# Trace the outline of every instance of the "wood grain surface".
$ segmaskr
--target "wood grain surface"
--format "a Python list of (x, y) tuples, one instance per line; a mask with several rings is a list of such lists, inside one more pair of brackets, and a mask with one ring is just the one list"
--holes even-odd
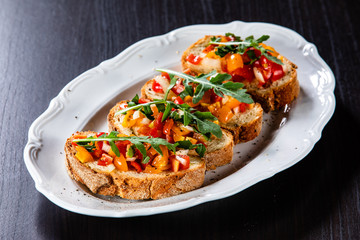
[[(0, 157), (0, 239), (209, 239), (360, 239), (360, 159), (359, 155), (360, 93), (359, 67), (360, 63), (359, 1), (315, 0), (293, 1), (236, 1), (220, 0), (206, 1), (147, 0), (134, 1), (87, 0), (0, 0)], [(48, 107), (49, 103), (67, 83), (83, 72), (116, 55), (135, 42), (144, 38), (162, 34), (182, 26), (203, 23), (226, 23), (234, 20), (275, 23), (292, 29), (317, 46), (320, 54), (334, 72), (336, 79), (335, 91), (337, 103), (335, 114), (325, 128), (321, 139), (315, 146), (311, 153), (295, 166), (234, 196), (200, 205), (186, 210), (152, 216), (118, 219), (91, 217), (70, 212), (55, 205), (36, 190), (33, 181), (24, 164), (23, 149), (27, 141), (27, 132), (32, 122)]]

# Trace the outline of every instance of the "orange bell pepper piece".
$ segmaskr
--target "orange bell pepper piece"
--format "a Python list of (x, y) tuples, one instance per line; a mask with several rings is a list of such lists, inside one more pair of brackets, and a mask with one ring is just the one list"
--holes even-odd
[(232, 72), (239, 68), (243, 68), (244, 64), (243, 65), (243, 60), (241, 55), (237, 53), (233, 54), (232, 54), (226, 58), (227, 66), (227, 68), (228, 72)]
[(227, 106), (228, 108), (232, 109), (240, 105), (240, 102), (238, 100), (234, 98), (229, 96), (229, 98), (227, 102), (226, 102), (224, 106)]
[(93, 157), (92, 156), (84, 147), (80, 146), (76, 146), (75, 148), (77, 152), (75, 155), (75, 156), (80, 162), (84, 163), (94, 161)]
[(160, 155), (156, 156), (152, 162), (152, 165), (156, 167), (161, 169), (167, 166), (168, 164), (169, 153), (167, 147), (162, 145), (160, 145), (160, 148), (163, 154), (163, 156)]
[(121, 171), (128, 171), (128, 166), (125, 158), (121, 153), (119, 157), (116, 156), (113, 161), (114, 164), (117, 169)]
[(225, 123), (229, 121), (234, 115), (234, 114), (229, 107), (225, 106), (222, 107), (222, 108), (218, 110), (218, 120), (223, 123)]

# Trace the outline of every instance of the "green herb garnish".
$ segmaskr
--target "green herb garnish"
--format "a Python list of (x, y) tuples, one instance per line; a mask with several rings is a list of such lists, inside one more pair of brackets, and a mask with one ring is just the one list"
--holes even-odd
[(213, 122), (218, 119), (209, 112), (201, 112), (193, 108), (186, 104), (175, 104), (174, 102), (160, 99), (156, 99), (151, 102), (140, 104), (135, 105), (126, 108), (115, 113), (115, 116), (121, 114), (125, 114), (131, 110), (138, 110), (144, 113), (145, 111), (145, 116), (150, 119), (154, 119), (152, 111), (150, 105), (155, 104), (159, 112), (163, 112), (162, 122), (164, 121), (169, 117), (176, 121), (180, 122), (186, 126), (191, 125), (194, 129), (194, 130), (203, 135), (207, 139), (211, 138), (211, 134), (216, 136), (218, 138), (222, 138), (222, 133), (221, 129), (219, 125)]
[[(143, 143), (149, 143), (160, 155), (164, 155), (163, 154), (160, 148), (160, 145), (166, 146), (170, 150), (175, 153), (176, 151), (176, 146), (185, 149), (194, 149), (198, 153), (200, 157), (204, 157), (203, 156), (206, 150), (203, 144), (193, 144), (189, 141), (183, 141), (172, 144), (161, 138), (151, 138), (147, 136), (139, 137), (134, 136), (124, 137), (118, 137), (119, 132), (113, 131), (107, 135), (105, 134), (98, 137), (90, 137), (82, 139), (73, 139), (73, 142), (75, 142), (80, 146), (85, 147), (89, 151), (93, 151), (95, 145), (89, 143), (93, 143), (97, 141), (108, 141), (111, 147), (111, 149), (115, 154), (116, 156), (120, 156), (120, 152), (115, 143), (115, 141), (130, 141), (136, 149), (137, 148), (141, 153), (142, 155), (142, 163), (147, 163), (151, 159), (147, 155), (146, 149)], [(129, 156), (134, 154), (131, 146), (128, 152)]]
[[(225, 95), (231, 96), (241, 102), (249, 104), (254, 103), (250, 95), (245, 92), (248, 90), (241, 88), (245, 85), (239, 82), (235, 82), (227, 81), (231, 79), (231, 75), (227, 74), (220, 74), (215, 71), (195, 77), (187, 74), (166, 69), (156, 69), (157, 71), (164, 72), (183, 78), (183, 83), (185, 87), (184, 91), (180, 93), (180, 97), (184, 100), (184, 97), (188, 95), (193, 97), (192, 101), (196, 104), (201, 100), (207, 90), (213, 89), (214, 93), (222, 98)], [(197, 84), (194, 92), (193, 87), (190, 83)], [(210, 80), (206, 79), (210, 78)]]
[(252, 36), (245, 38), (245, 40), (241, 40), (241, 38), (231, 33), (227, 33), (226, 36), (233, 36), (236, 40), (232, 42), (220, 42), (222, 38), (212, 37), (209, 44), (213, 44), (220, 45), (216, 47), (215, 54), (221, 56), (219, 57), (223, 57), (229, 53), (235, 53), (244, 54), (247, 49), (251, 47), (261, 52), (260, 56), (256, 57), (253, 50), (248, 50), (247, 53), (252, 62), (247, 64), (251, 64), (260, 58), (261, 55), (265, 56), (269, 60), (278, 64), (283, 65), (283, 63), (277, 58), (268, 53), (273, 51), (264, 48), (259, 44), (269, 39), (271, 37), (268, 35), (264, 35), (257, 39)]

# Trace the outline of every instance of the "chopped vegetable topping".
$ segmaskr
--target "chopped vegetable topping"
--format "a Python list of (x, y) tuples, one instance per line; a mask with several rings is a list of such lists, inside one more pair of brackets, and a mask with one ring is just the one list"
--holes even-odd
[[(193, 144), (188, 140), (172, 144), (161, 138), (137, 137), (132, 136), (124, 137), (117, 132), (114, 131), (108, 134), (103, 133), (92, 136), (83, 136), (80, 138), (74, 137), (73, 141), (78, 145), (74, 147), (76, 151), (75, 157), (79, 159), (82, 163), (92, 162), (96, 161), (98, 166), (108, 166), (112, 164), (120, 171), (127, 171), (131, 169), (141, 172), (143, 171), (151, 173), (156, 173), (167, 170), (175, 169), (169, 159), (176, 154), (176, 148), (178, 147), (184, 149), (195, 149), (201, 158), (204, 154), (206, 149), (203, 144)], [(110, 146), (110, 150), (105, 151), (103, 147), (107, 145)], [(186, 163), (184, 167), (179, 169), (181, 170), (186, 169)], [(95, 156), (92, 154), (96, 152), (100, 153)], [(190, 157), (184, 156), (185, 160)]]

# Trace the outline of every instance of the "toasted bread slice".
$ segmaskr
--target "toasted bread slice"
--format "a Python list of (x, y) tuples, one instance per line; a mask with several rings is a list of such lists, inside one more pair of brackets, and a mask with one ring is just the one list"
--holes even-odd
[[(245, 87), (252, 96), (255, 101), (260, 103), (266, 113), (267, 112), (277, 110), (292, 102), (298, 96), (300, 89), (299, 83), (297, 77), (296, 65), (284, 57), (283, 58), (283, 68), (286, 75), (281, 79), (273, 82), (265, 87), (260, 87), (256, 78), (252, 82), (244, 81)], [(194, 74), (208, 73), (214, 70), (220, 73), (224, 73), (224, 69), (225, 59), (220, 57), (210, 58), (203, 51), (209, 44), (210, 41), (213, 36), (205, 36), (204, 38), (200, 39), (189, 47), (183, 54), (181, 59), (183, 71), (187, 70)], [(203, 58), (199, 64), (193, 64), (186, 60), (190, 54)]]
[(201, 187), (204, 181), (205, 173), (205, 161), (197, 157), (190, 157), (190, 168), (176, 172), (169, 171), (165, 171), (158, 173), (149, 173), (137, 172), (132, 170), (126, 171), (120, 171), (111, 164), (105, 167), (97, 165), (96, 162), (81, 163), (75, 156), (76, 150), (72, 142), (75, 135), (80, 135), (95, 136), (95, 132), (88, 131), (86, 132), (77, 132), (67, 139), (65, 146), (66, 160), (66, 166), (70, 177), (88, 187), (92, 193), (111, 196), (119, 196), (126, 199), (142, 200), (145, 199), (159, 199), (176, 195), (190, 191)]
[[(231, 162), (233, 157), (233, 150), (234, 142), (232, 134), (226, 130), (222, 130), (223, 133), (221, 138), (219, 139), (213, 136), (211, 140), (206, 142), (207, 148), (206, 152), (204, 156), (205, 161), (207, 170), (211, 169), (215, 169), (217, 167), (222, 166)], [(127, 101), (121, 101), (115, 105), (110, 111), (108, 115), (108, 125), (109, 131), (117, 131), (123, 134), (141, 136), (137, 128), (129, 128), (123, 127), (122, 123), (125, 115), (114, 115), (121, 109), (121, 105)], [(191, 153), (195, 155), (195, 152)]]
[[(259, 103), (255, 103), (252, 107), (243, 112), (236, 113), (227, 123), (219, 123), (220, 127), (229, 131), (233, 134), (234, 142), (235, 144), (252, 140), (258, 136), (262, 128), (263, 110)], [(162, 76), (159, 75), (148, 81), (142, 88), (141, 91), (141, 97), (147, 99), (153, 100), (154, 99), (160, 99), (164, 98), (164, 93), (157, 93), (153, 91), (152, 86), (154, 81), (158, 82), (162, 87), (163, 89), (167, 89), (170, 83)], [(171, 100), (175, 94), (170, 89), (170, 93), (168, 96), (168, 100)]]

